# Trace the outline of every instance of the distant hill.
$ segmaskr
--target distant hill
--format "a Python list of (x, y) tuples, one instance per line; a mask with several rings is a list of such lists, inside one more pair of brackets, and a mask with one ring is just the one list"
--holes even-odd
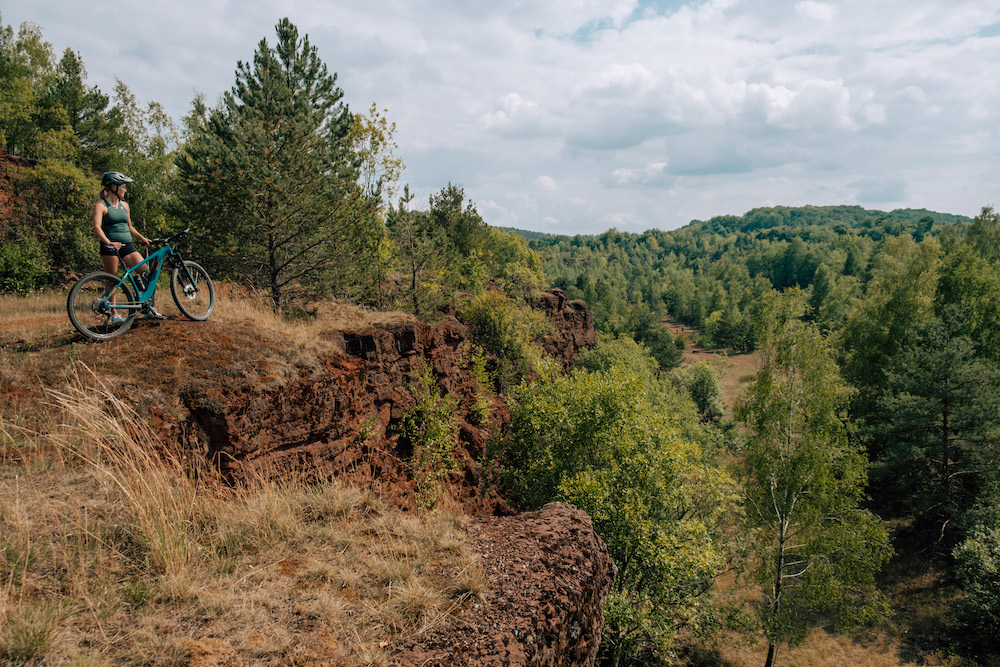
[[(682, 227), (671, 231), (706, 231), (712, 233), (746, 232), (781, 227), (801, 228), (819, 226), (828, 226), (838, 231), (838, 225), (845, 231), (862, 232), (875, 229), (894, 235), (905, 233), (912, 234), (922, 228), (928, 231), (933, 228), (956, 223), (962, 224), (971, 222), (972, 218), (960, 215), (936, 212), (925, 209), (897, 209), (888, 212), (847, 205), (817, 206), (808, 205), (800, 207), (779, 206), (755, 208), (740, 216), (732, 215), (716, 216), (706, 221), (694, 220)], [(515, 232), (530, 243), (535, 241), (550, 242), (575, 237), (596, 237), (605, 234), (581, 235), (567, 235), (549, 234), (504, 226), (503, 230)]]

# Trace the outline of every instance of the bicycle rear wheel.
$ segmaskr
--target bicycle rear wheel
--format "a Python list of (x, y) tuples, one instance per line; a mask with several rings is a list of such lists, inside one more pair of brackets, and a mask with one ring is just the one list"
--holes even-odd
[[(136, 304), (136, 299), (126, 283), (121, 283), (119, 278), (108, 273), (98, 272), (87, 275), (76, 283), (70, 291), (67, 301), (67, 313), (73, 325), (82, 335), (93, 340), (107, 340), (123, 334), (131, 327), (136, 315), (136, 308), (127, 306)], [(115, 319), (116, 314), (121, 320)]]
[(190, 319), (198, 321), (206, 320), (213, 313), (215, 302), (214, 285), (206, 270), (195, 262), (185, 260), (182, 267), (175, 268), (172, 273), (170, 286), (173, 299), (180, 312)]

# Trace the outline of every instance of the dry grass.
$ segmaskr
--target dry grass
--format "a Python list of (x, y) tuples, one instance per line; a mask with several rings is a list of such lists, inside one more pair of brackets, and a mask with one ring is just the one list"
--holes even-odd
[(411, 321), (412, 316), (397, 312), (381, 313), (334, 301), (309, 305), (310, 314), (290, 319), (275, 315), (266, 296), (219, 282), (215, 312), (207, 322), (191, 322), (178, 313), (166, 287), (160, 285), (156, 307), (169, 318), (161, 322), (137, 318), (131, 330), (111, 341), (95, 343), (85, 339), (73, 329), (65, 312), (66, 291), (55, 290), (26, 297), (0, 296), (0, 396), (7, 405), (0, 405), (4, 417), (19, 423), (24, 420), (43, 431), (46, 415), (33, 410), (42, 387), (63, 387), (85, 366), (103, 377), (114, 377), (120, 386), (131, 385), (136, 398), (147, 403), (167, 400), (185, 385), (226, 383), (258, 386), (281, 384), (311, 368), (317, 368), (324, 356), (340, 351), (341, 333)]
[[(920, 665), (958, 666), (959, 662), (948, 659), (941, 661), (930, 660), (910, 661), (903, 658), (900, 646), (891, 638), (884, 636), (857, 638), (831, 634), (821, 629), (812, 630), (801, 645), (793, 646), (781, 645), (776, 653), (776, 664), (788, 667), (905, 667)], [(732, 639), (716, 649), (715, 656), (716, 663), (733, 667), (758, 667), (764, 664), (767, 652), (766, 641), (739, 641)]]
[(450, 614), (460, 614), (484, 577), (463, 530), (463, 518), (449, 515), (401, 516), (365, 490), (341, 486), (258, 480), (233, 490), (200, 475), (191, 475), (185, 462), (162, 450), (132, 408), (105, 389), (76, 386), (49, 395), (62, 427), (52, 433), (32, 433), (3, 420), (4, 450), (30, 447), (32, 455), (8, 455), (0, 480), (0, 662), (107, 664), (114, 662), (186, 663), (196, 659), (268, 664), (306, 663), (334, 656), (343, 664), (389, 664), (388, 645), (420, 636)]
[[(346, 303), (327, 301), (304, 305), (301, 317), (290, 319), (276, 315), (266, 294), (242, 288), (235, 288), (225, 283), (216, 283), (216, 308), (210, 321), (222, 323), (252, 321), (262, 332), (279, 335), (288, 340), (296, 347), (308, 349), (326, 349), (330, 344), (321, 334), (332, 329), (340, 331), (352, 331), (414, 320), (413, 316), (405, 313), (373, 311)], [(23, 297), (12, 295), (0, 295), (0, 344), (48, 338), (54, 334), (75, 334), (66, 314), (67, 290), (50, 290)], [(165, 280), (161, 279), (156, 295), (156, 308), (168, 317), (184, 319), (174, 304)]]
[[(315, 317), (288, 322), (273, 315), (264, 300), (220, 285), (217, 310), (209, 322), (137, 323), (136, 330), (105, 344), (79, 340), (65, 316), (65, 292), (52, 292), (26, 298), (0, 297), (0, 664), (391, 664), (390, 650), (465, 612), (470, 600), (483, 593), (486, 579), (459, 515), (402, 516), (367, 489), (258, 478), (235, 489), (221, 484), (194, 462), (164, 449), (137, 413), (200, 373), (232, 374), (235, 381), (281, 381), (282, 368), (300, 367), (337, 346), (331, 330), (348, 331), (407, 319), (336, 304), (317, 305)], [(170, 317), (174, 306), (162, 294), (157, 306)]]

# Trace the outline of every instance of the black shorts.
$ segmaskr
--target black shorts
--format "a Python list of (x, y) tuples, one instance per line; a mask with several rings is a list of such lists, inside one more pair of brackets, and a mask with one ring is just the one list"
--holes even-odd
[(116, 251), (113, 244), (108, 244), (100, 243), (100, 256), (114, 256), (123, 258), (133, 253), (138, 251), (132, 242), (124, 242), (118, 251)]

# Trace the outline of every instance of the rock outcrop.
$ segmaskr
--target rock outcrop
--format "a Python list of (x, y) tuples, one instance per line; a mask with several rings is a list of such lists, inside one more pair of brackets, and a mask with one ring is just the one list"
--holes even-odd
[[(320, 359), (321, 368), (304, 369), (287, 382), (256, 385), (194, 382), (180, 396), (190, 416), (180, 430), (187, 434), (188, 445), (204, 450), (226, 477), (234, 481), (251, 474), (282, 475), (292, 471), (319, 479), (337, 477), (373, 486), (405, 508), (412, 508), (416, 494), (408, 465), (413, 447), (397, 429), (404, 415), (416, 405), (411, 389), (427, 367), (435, 374), (438, 392), (458, 397), (459, 467), (447, 480), (449, 493), (470, 513), (504, 513), (502, 499), (479, 494), (480, 461), (491, 433), (473, 413), (478, 391), (470, 372), (470, 349), (466, 327), (450, 315), (437, 325), (410, 319), (380, 328), (326, 334), (337, 340), (346, 354)], [(594, 344), (594, 328), (585, 303), (569, 301), (564, 291), (545, 292), (539, 304), (553, 321), (556, 332), (544, 345), (567, 366), (581, 349)], [(500, 429), (508, 418), (503, 401), (494, 399), (489, 428)]]
[(595, 662), (603, 629), (602, 604), (614, 580), (614, 565), (602, 540), (595, 534), (588, 514), (561, 503), (551, 503), (537, 512), (508, 517), (482, 517), (473, 528), (488, 578), (488, 589), (474, 616), (455, 620), (400, 650), (396, 660), (406, 667), (434, 665), (498, 665), (548, 667), (591, 665)]
[(569, 300), (567, 292), (559, 288), (542, 292), (535, 306), (545, 311), (556, 329), (557, 333), (545, 341), (544, 348), (547, 353), (561, 360), (565, 369), (569, 368), (579, 351), (595, 346), (596, 335), (591, 314), (586, 303), (579, 300)]

